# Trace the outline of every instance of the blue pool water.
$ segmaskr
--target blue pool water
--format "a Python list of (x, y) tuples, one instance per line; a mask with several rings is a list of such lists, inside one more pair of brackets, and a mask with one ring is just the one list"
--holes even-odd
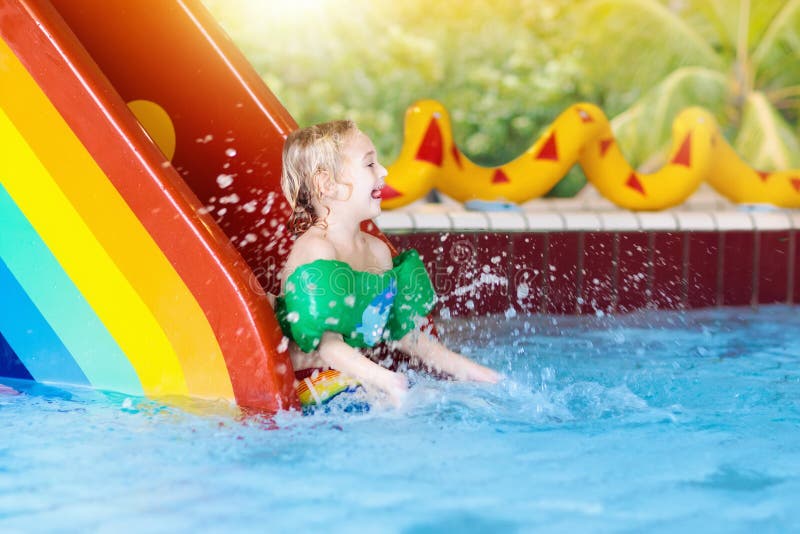
[(227, 407), (202, 403), (174, 407), (138, 398), (4, 380), (23, 394), (0, 396), (0, 532), (61, 531), (137, 532), (230, 531), (506, 532), (525, 531), (783, 532), (800, 530), (800, 314), (795, 307), (767, 307), (760, 310), (730, 309), (683, 313), (651, 312), (616, 318), (499, 317), (477, 321), (453, 320), (439, 324), (447, 343), (506, 373), (508, 380), (497, 386), (437, 382), (420, 377), (404, 411), (348, 414), (338, 410), (309, 417), (285, 413), (273, 419), (235, 417)]

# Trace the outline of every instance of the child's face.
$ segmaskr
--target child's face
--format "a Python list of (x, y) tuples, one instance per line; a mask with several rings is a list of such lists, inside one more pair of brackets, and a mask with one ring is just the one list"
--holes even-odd
[(384, 179), (387, 174), (386, 169), (378, 162), (375, 148), (369, 137), (359, 131), (343, 148), (343, 170), (342, 183), (352, 187), (349, 196), (345, 193), (347, 208), (353, 210), (353, 215), (357, 215), (363, 220), (370, 219), (380, 214), (381, 210), (381, 196), (380, 191), (384, 185)]

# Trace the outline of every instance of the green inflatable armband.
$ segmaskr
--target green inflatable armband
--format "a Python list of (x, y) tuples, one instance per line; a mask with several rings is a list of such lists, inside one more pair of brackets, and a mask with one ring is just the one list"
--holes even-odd
[(410, 249), (393, 258), (393, 268), (383, 273), (372, 273), (353, 270), (347, 263), (335, 260), (318, 260), (298, 267), (285, 281), (285, 294), (276, 300), (276, 311), (279, 323), (285, 335), (294, 340), (305, 353), (317, 349), (325, 330), (340, 333), (346, 343), (356, 348), (371, 347), (380, 341), (400, 339), (416, 327), (418, 318), (427, 316), (435, 305), (436, 297), (430, 278), (416, 250)]

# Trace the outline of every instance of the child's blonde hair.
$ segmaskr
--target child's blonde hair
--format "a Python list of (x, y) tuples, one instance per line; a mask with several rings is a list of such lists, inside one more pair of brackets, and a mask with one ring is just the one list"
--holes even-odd
[(312, 126), (294, 131), (288, 136), (283, 149), (283, 163), (281, 179), (282, 190), (293, 211), (289, 224), (290, 228), (297, 234), (304, 232), (319, 220), (320, 214), (316, 213), (312, 204), (312, 197), (321, 200), (321, 194), (313, 179), (319, 172), (327, 172), (333, 180), (338, 181), (342, 160), (342, 152), (344, 145), (359, 130), (353, 120), (337, 120)]

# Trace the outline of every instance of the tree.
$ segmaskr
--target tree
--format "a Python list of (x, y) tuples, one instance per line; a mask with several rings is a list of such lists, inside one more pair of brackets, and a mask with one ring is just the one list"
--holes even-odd
[(800, 0), (777, 1), (773, 0), (673, 0), (661, 2), (654, 0), (593, 0), (580, 9), (579, 24), (581, 38), (575, 41), (589, 80), (602, 87), (601, 103), (610, 116), (619, 142), (630, 161), (648, 171), (661, 165), (669, 142), (672, 118), (684, 107), (700, 105), (712, 111), (737, 152), (755, 168), (766, 171), (800, 167), (800, 143), (797, 127), (800, 110), (800, 64), (796, 59), (800, 53)]

